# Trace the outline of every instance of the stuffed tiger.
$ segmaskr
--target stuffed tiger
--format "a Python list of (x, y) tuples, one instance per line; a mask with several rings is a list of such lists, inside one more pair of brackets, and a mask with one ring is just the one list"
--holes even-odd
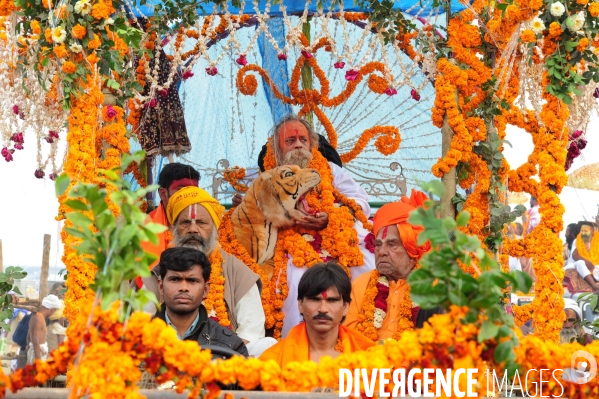
[(294, 216), (298, 218), (303, 215), (299, 210), (295, 209), (297, 204), (302, 201), (308, 192), (320, 183), (321, 179), (320, 175), (315, 169), (303, 169), (294, 165), (285, 165), (263, 172), (250, 186), (240, 205), (235, 208), (231, 218), (236, 238), (246, 249), (253, 258), (263, 269), (270, 278), (273, 272), (273, 267), (268, 263), (274, 257), (274, 249), (277, 241), (278, 229), (294, 226)]

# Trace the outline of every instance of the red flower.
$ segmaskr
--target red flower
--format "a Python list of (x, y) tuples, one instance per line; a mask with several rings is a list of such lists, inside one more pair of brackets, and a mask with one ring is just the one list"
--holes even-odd
[(380, 309), (386, 313), (387, 311), (387, 300), (389, 293), (389, 287), (379, 282), (377, 282), (376, 286), (378, 291), (374, 301), (375, 308), (376, 308)]
[(54, 142), (54, 138), (50, 137), (45, 137), (45, 141), (48, 143), (52, 144)]
[(54, 181), (55, 179), (56, 181), (57, 176), (53, 173), (52, 172), (49, 176), (49, 179)]
[(301, 50), (301, 54), (304, 58), (308, 59), (313, 57), (313, 55), (305, 50)]
[(57, 132), (50, 130), (49, 133), (49, 137), (50, 137), (54, 138), (59, 139), (59, 134)]
[(414, 324), (415, 325), (416, 325), (420, 308), (419, 306), (416, 306), (412, 308), (412, 320)]
[(45, 173), (44, 174), (43, 170), (39, 169), (34, 172), (34, 176), (39, 179), (42, 179), (44, 177)]
[(396, 94), (397, 94), (397, 90), (389, 87), (385, 89), (384, 93), (388, 95), (388, 96), (392, 96)]
[(411, 96), (414, 100), (419, 101), (421, 98), (418, 92), (414, 89), (412, 89), (411, 92)]
[(281, 53), (277, 55), (279, 61), (280, 60), (287, 60), (287, 56), (288, 57), (286, 54), (282, 53)]
[(345, 65), (345, 63), (341, 61), (337, 61), (339, 62), (334, 63), (334, 67), (337, 69), (343, 69)]
[(23, 145), (19, 143), (20, 144), (15, 144), (14, 148), (18, 150), (22, 150), (24, 149)]
[(239, 58), (236, 61), (236, 63), (240, 65), (245, 66), (247, 63), (246, 55), (245, 54), (241, 54)]
[(107, 105), (107, 109), (106, 113), (107, 117), (111, 119), (117, 116), (117, 112), (111, 105)]
[(194, 76), (193, 72), (191, 70), (187, 70), (183, 72), (182, 76), (183, 80), (186, 80)]
[(162, 97), (167, 97), (168, 93), (168, 89), (166, 88), (164, 88), (160, 90), (159, 89), (158, 94)]
[(5, 161), (8, 162), (12, 161), (13, 159), (12, 154), (8, 153), (5, 157)]
[(218, 72), (217, 68), (215, 66), (211, 66), (206, 68), (206, 73), (211, 76), (215, 76)]
[(599, 98), (599, 88), (596, 88), (593, 93), (593, 97), (598, 98)]
[(577, 130), (572, 133), (571, 138), (574, 139), (579, 138), (583, 133), (583, 131), (579, 130)]
[(352, 70), (348, 70), (345, 75), (345, 79), (348, 81), (354, 81), (359, 77), (359, 73), (357, 70), (351, 69)]
[(375, 237), (373, 233), (369, 233), (364, 239), (365, 246), (368, 251), (369, 249), (369, 252), (374, 253), (375, 249)]
[(0, 150), (0, 154), (4, 157), (6, 157), (9, 153), (8, 149), (6, 148), (8, 147), (3, 147), (1, 151)]
[(19, 109), (18, 105), (13, 105), (12, 109), (14, 114), (17, 115), (19, 115)]

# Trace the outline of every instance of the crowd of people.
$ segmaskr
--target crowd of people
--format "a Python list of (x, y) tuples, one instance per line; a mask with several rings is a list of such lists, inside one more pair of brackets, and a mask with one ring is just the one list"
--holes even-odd
[[(136, 287), (153, 290), (161, 305), (157, 308), (150, 304), (144, 310), (163, 320), (175, 329), (180, 339), (197, 341), (201, 346), (215, 346), (244, 355), (277, 360), (282, 366), (288, 362), (309, 359), (317, 361), (323, 356), (335, 357), (340, 354), (368, 348), (380, 339), (395, 337), (404, 330), (419, 327), (431, 316), (441, 310), (422, 310), (411, 301), (407, 279), (417, 262), (429, 248), (428, 244), (418, 246), (417, 237), (422, 228), (408, 223), (408, 216), (424, 198), (422, 193), (385, 205), (379, 209), (373, 219), (374, 233), (367, 238), (369, 232), (358, 222), (355, 227), (365, 262), (357, 267), (344, 268), (331, 256), (310, 267), (297, 267), (290, 258), (287, 273), (288, 296), (283, 307), (284, 323), (281, 341), (275, 340), (265, 328), (265, 314), (261, 303), (262, 279), (239, 259), (223, 250), (218, 240), (218, 232), (225, 210), (209, 193), (198, 187), (199, 173), (191, 166), (172, 162), (163, 168), (158, 178), (160, 205), (148, 215), (149, 220), (166, 226), (168, 230), (161, 234), (157, 245), (145, 244), (145, 250), (154, 254), (159, 258), (152, 268), (152, 276), (135, 281)], [(317, 135), (304, 120), (290, 116), (274, 127), (272, 138), (277, 166), (292, 164), (304, 168), (309, 167), (313, 149), (317, 148), (326, 159), (333, 177), (333, 187), (355, 202), (366, 216), (370, 216), (367, 193), (342, 166), (338, 155), (323, 136)], [(317, 232), (327, 228), (330, 216), (324, 212), (310, 212), (299, 203), (299, 213), (293, 215), (294, 223)], [(221, 293), (223, 300), (218, 304), (218, 295), (210, 296), (211, 291)], [(234, 206), (242, 202), (242, 195), (234, 197)], [(217, 268), (220, 278), (214, 278), (213, 268)], [(264, 166), (264, 150), (258, 163)], [(218, 323), (225, 319), (231, 323)]]

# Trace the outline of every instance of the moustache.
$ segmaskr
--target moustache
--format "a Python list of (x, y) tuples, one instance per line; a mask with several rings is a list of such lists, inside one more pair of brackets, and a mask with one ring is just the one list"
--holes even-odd
[(198, 242), (202, 245), (206, 245), (209, 241), (199, 234), (191, 233), (192, 234), (188, 234), (181, 238), (181, 244), (184, 245), (189, 242), (194, 241)]
[(190, 300), (194, 299), (189, 295), (185, 294), (182, 294), (174, 296), (174, 299), (186, 299)]
[(320, 313), (312, 318), (314, 319), (312, 320), (326, 320), (333, 321), (333, 319), (329, 316), (326, 314)]

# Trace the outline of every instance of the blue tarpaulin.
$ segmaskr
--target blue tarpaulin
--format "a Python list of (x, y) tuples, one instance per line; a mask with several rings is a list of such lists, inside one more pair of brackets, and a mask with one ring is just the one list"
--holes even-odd
[[(403, 0), (394, 2), (394, 8), (398, 9), (411, 15), (424, 11), (427, 15), (431, 8), (430, 6), (432, 2), (420, 0)], [(284, 0), (280, 3), (284, 5), (288, 14), (292, 14), (303, 13), (306, 3), (305, 1), (293, 0)], [(159, 0), (148, 0), (147, 4), (138, 8), (141, 12), (135, 11), (136, 17), (153, 15), (153, 6), (163, 3)], [(344, 11), (348, 12), (352, 12), (369, 11), (367, 10), (361, 10), (358, 5), (354, 3), (354, 0), (344, 1)], [(213, 11), (214, 4), (210, 2), (201, 3), (202, 7), (198, 9), (199, 14), (205, 12), (209, 14)], [(458, 0), (451, 0), (451, 9), (452, 13), (461, 11), (465, 8)], [(280, 5), (271, 4), (269, 15), (274, 16), (278, 16), (282, 15)], [(251, 1), (247, 1), (243, 10), (244, 14), (255, 14), (255, 10), (254, 5)], [(266, 4), (270, 1), (264, 0), (259, 0), (258, 7), (260, 12), (264, 12)], [(314, 1), (309, 4), (309, 12), (316, 12), (316, 2)], [(238, 14), (240, 9), (229, 5), (229, 12), (233, 14)], [(324, 1), (324, 4), (330, 4), (330, 1)], [(338, 6), (333, 9), (338, 11)], [(443, 12), (442, 8), (439, 13)]]

